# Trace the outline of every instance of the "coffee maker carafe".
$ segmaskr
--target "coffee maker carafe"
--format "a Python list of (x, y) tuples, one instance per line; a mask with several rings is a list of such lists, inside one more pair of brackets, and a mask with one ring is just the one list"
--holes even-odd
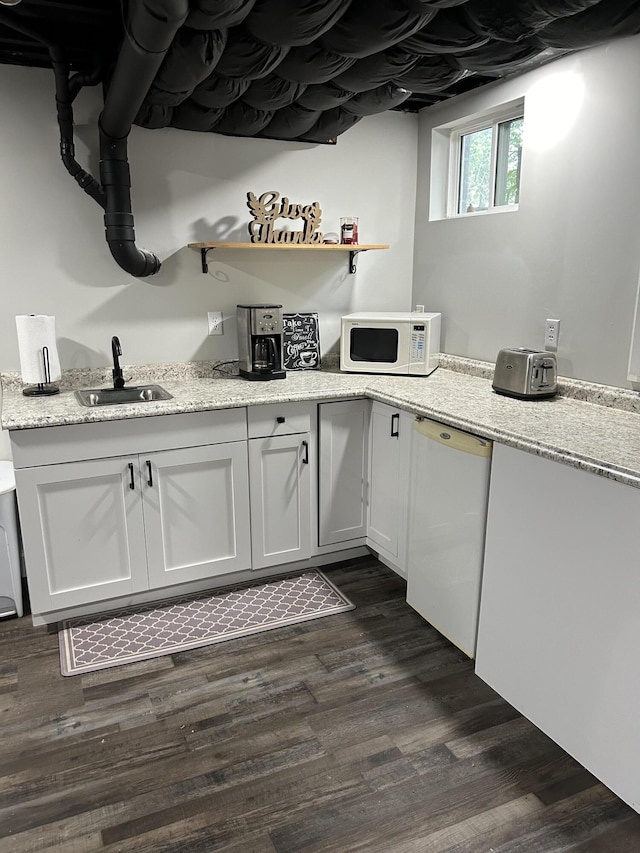
[(242, 377), (251, 380), (285, 379), (286, 373), (282, 368), (282, 338), (283, 326), (281, 305), (237, 305), (237, 318), (239, 353), (239, 372)]

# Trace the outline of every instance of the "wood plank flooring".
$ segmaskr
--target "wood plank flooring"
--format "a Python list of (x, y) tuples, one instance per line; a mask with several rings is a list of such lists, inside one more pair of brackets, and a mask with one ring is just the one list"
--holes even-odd
[(405, 583), (371, 557), (327, 569), (327, 575), (355, 602), (354, 611), (206, 648), (81, 676), (61, 677), (55, 630), (32, 627), (30, 617), (0, 622), (0, 852), (125, 853), (352, 853), (630, 853), (640, 850), (640, 818), (474, 675), (472, 663), (418, 616), (405, 602)]

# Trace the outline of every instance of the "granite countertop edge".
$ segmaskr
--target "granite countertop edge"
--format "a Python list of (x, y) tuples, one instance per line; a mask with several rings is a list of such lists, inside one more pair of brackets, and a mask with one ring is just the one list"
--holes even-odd
[(428, 377), (382, 376), (367, 374), (346, 374), (334, 369), (291, 372), (284, 381), (248, 382), (220, 371), (220, 378), (212, 378), (211, 363), (144, 366), (129, 369), (129, 382), (158, 381), (174, 396), (171, 400), (149, 403), (138, 403), (92, 409), (83, 407), (76, 401), (72, 388), (109, 386), (107, 371), (76, 371), (61, 384), (61, 393), (51, 397), (24, 397), (14, 374), (2, 374), (3, 396), (1, 422), (2, 429), (17, 430), (138, 418), (277, 403), (335, 400), (367, 397), (519, 449), (593, 473), (640, 489), (640, 395), (634, 392), (573, 380), (560, 381), (560, 394), (550, 400), (522, 401), (496, 394), (491, 387), (493, 365), (452, 356), (442, 356), (439, 368)]

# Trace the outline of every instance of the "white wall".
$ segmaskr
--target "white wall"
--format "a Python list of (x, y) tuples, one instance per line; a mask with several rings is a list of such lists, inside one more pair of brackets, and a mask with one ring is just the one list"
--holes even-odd
[[(164, 265), (159, 275), (137, 281), (116, 267), (103, 238), (102, 210), (78, 188), (59, 160), (52, 73), (37, 69), (0, 66), (0, 166), (2, 246), (0, 257), (0, 371), (19, 370), (14, 316), (23, 313), (54, 313), (63, 368), (108, 365), (110, 336), (121, 336), (124, 364), (236, 357), (234, 312), (237, 302), (278, 301), (288, 310), (318, 310), (324, 352), (337, 348), (339, 315), (352, 310), (405, 310), (414, 302), (443, 313), (443, 351), (492, 361), (502, 346), (541, 347), (545, 317), (562, 319), (559, 361), (561, 374), (625, 387), (631, 330), (640, 263), (640, 159), (635, 155), (640, 129), (640, 105), (635, 90), (640, 73), (640, 35), (576, 55), (414, 116), (393, 112), (365, 119), (329, 147), (235, 138), (173, 130), (149, 131), (133, 128), (129, 145), (138, 244), (159, 253)], [(427, 222), (431, 127), (525, 95), (527, 145), (523, 160), (520, 211), (453, 221)], [(391, 244), (391, 250), (359, 255), (357, 276), (348, 276), (343, 255), (210, 253), (210, 274), (201, 275), (199, 255), (184, 245), (200, 240), (244, 239), (249, 218), (245, 193), (278, 190), (294, 201), (319, 201), (324, 211), (322, 230), (337, 230), (340, 215), (359, 215), (361, 240)], [(98, 91), (83, 91), (76, 102), (77, 159), (97, 176)], [(540, 139), (552, 107), (568, 83), (569, 99), (559, 102), (564, 135), (554, 141)], [(222, 310), (226, 318), (224, 337), (206, 337), (206, 310)], [(0, 459), (8, 456), (7, 434), (0, 434)], [(413, 206), (416, 217), (414, 260)]]
[[(121, 338), (124, 364), (234, 358), (237, 354), (235, 314), (236, 303), (276, 301), (287, 310), (319, 311), (323, 352), (338, 348), (338, 317), (352, 310), (409, 309), (413, 261), (413, 218), (416, 180), (417, 116), (391, 112), (363, 120), (331, 146), (234, 138), (175, 130), (132, 130), (129, 145), (137, 244), (157, 253), (164, 263), (159, 274), (147, 279), (133, 279), (113, 262), (105, 241), (101, 208), (78, 187), (60, 161), (52, 73), (45, 70), (0, 66), (0, 164), (2, 251), (0, 258), (0, 371), (19, 370), (14, 315), (25, 313), (55, 314), (61, 367), (105, 366), (110, 362), (110, 338), (115, 333)], [(296, 202), (319, 201), (323, 211), (322, 231), (338, 231), (340, 215), (359, 216), (361, 242), (390, 244), (391, 250), (359, 254), (357, 275), (348, 275), (346, 253), (209, 254), (209, 275), (202, 275), (199, 254), (185, 247), (191, 241), (248, 240), (246, 192), (260, 193), (274, 189)], [(82, 91), (75, 105), (77, 161), (98, 177), (96, 120), (102, 103), (96, 89)], [(221, 337), (207, 337), (206, 311), (223, 310), (225, 334)], [(8, 455), (6, 436), (0, 435), (0, 458)]]
[[(637, 155), (637, 141), (640, 136), (640, 103), (637, 96), (637, 81), (640, 77), (640, 35), (564, 58), (512, 80), (501, 82), (420, 114), (415, 266), (413, 300), (443, 314), (443, 351), (493, 362), (499, 349), (510, 345), (542, 348), (545, 318), (560, 318), (562, 322), (558, 358), (560, 374), (628, 388), (627, 366), (640, 259), (640, 159)], [(429, 171), (432, 128), (524, 95), (525, 99), (525, 139), (522, 166), (519, 212), (428, 222)]]

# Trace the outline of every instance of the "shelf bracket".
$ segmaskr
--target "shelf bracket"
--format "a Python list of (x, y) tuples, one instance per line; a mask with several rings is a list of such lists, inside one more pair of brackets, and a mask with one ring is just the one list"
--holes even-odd
[(208, 273), (207, 252), (211, 250), (216, 247), (212, 247), (200, 248), (201, 255), (202, 273), (206, 274)]
[[(349, 250), (348, 269), (348, 274), (355, 274), (357, 271), (357, 255), (361, 252), (368, 250), (365, 248), (354, 248)], [(214, 245), (200, 246), (201, 263), (202, 273), (207, 274), (208, 270), (207, 253), (217, 247)], [(253, 244), (233, 244), (231, 248), (244, 248)], [(372, 248), (388, 248), (383, 246), (375, 246)], [(313, 248), (309, 246), (306, 247), (301, 245), (299, 248)], [(254, 248), (260, 248), (256, 244)], [(326, 248), (336, 248), (330, 246)]]
[(357, 270), (357, 257), (356, 257), (358, 253), (365, 250), (359, 249), (361, 250), (351, 250), (349, 253), (349, 274), (355, 274)]

